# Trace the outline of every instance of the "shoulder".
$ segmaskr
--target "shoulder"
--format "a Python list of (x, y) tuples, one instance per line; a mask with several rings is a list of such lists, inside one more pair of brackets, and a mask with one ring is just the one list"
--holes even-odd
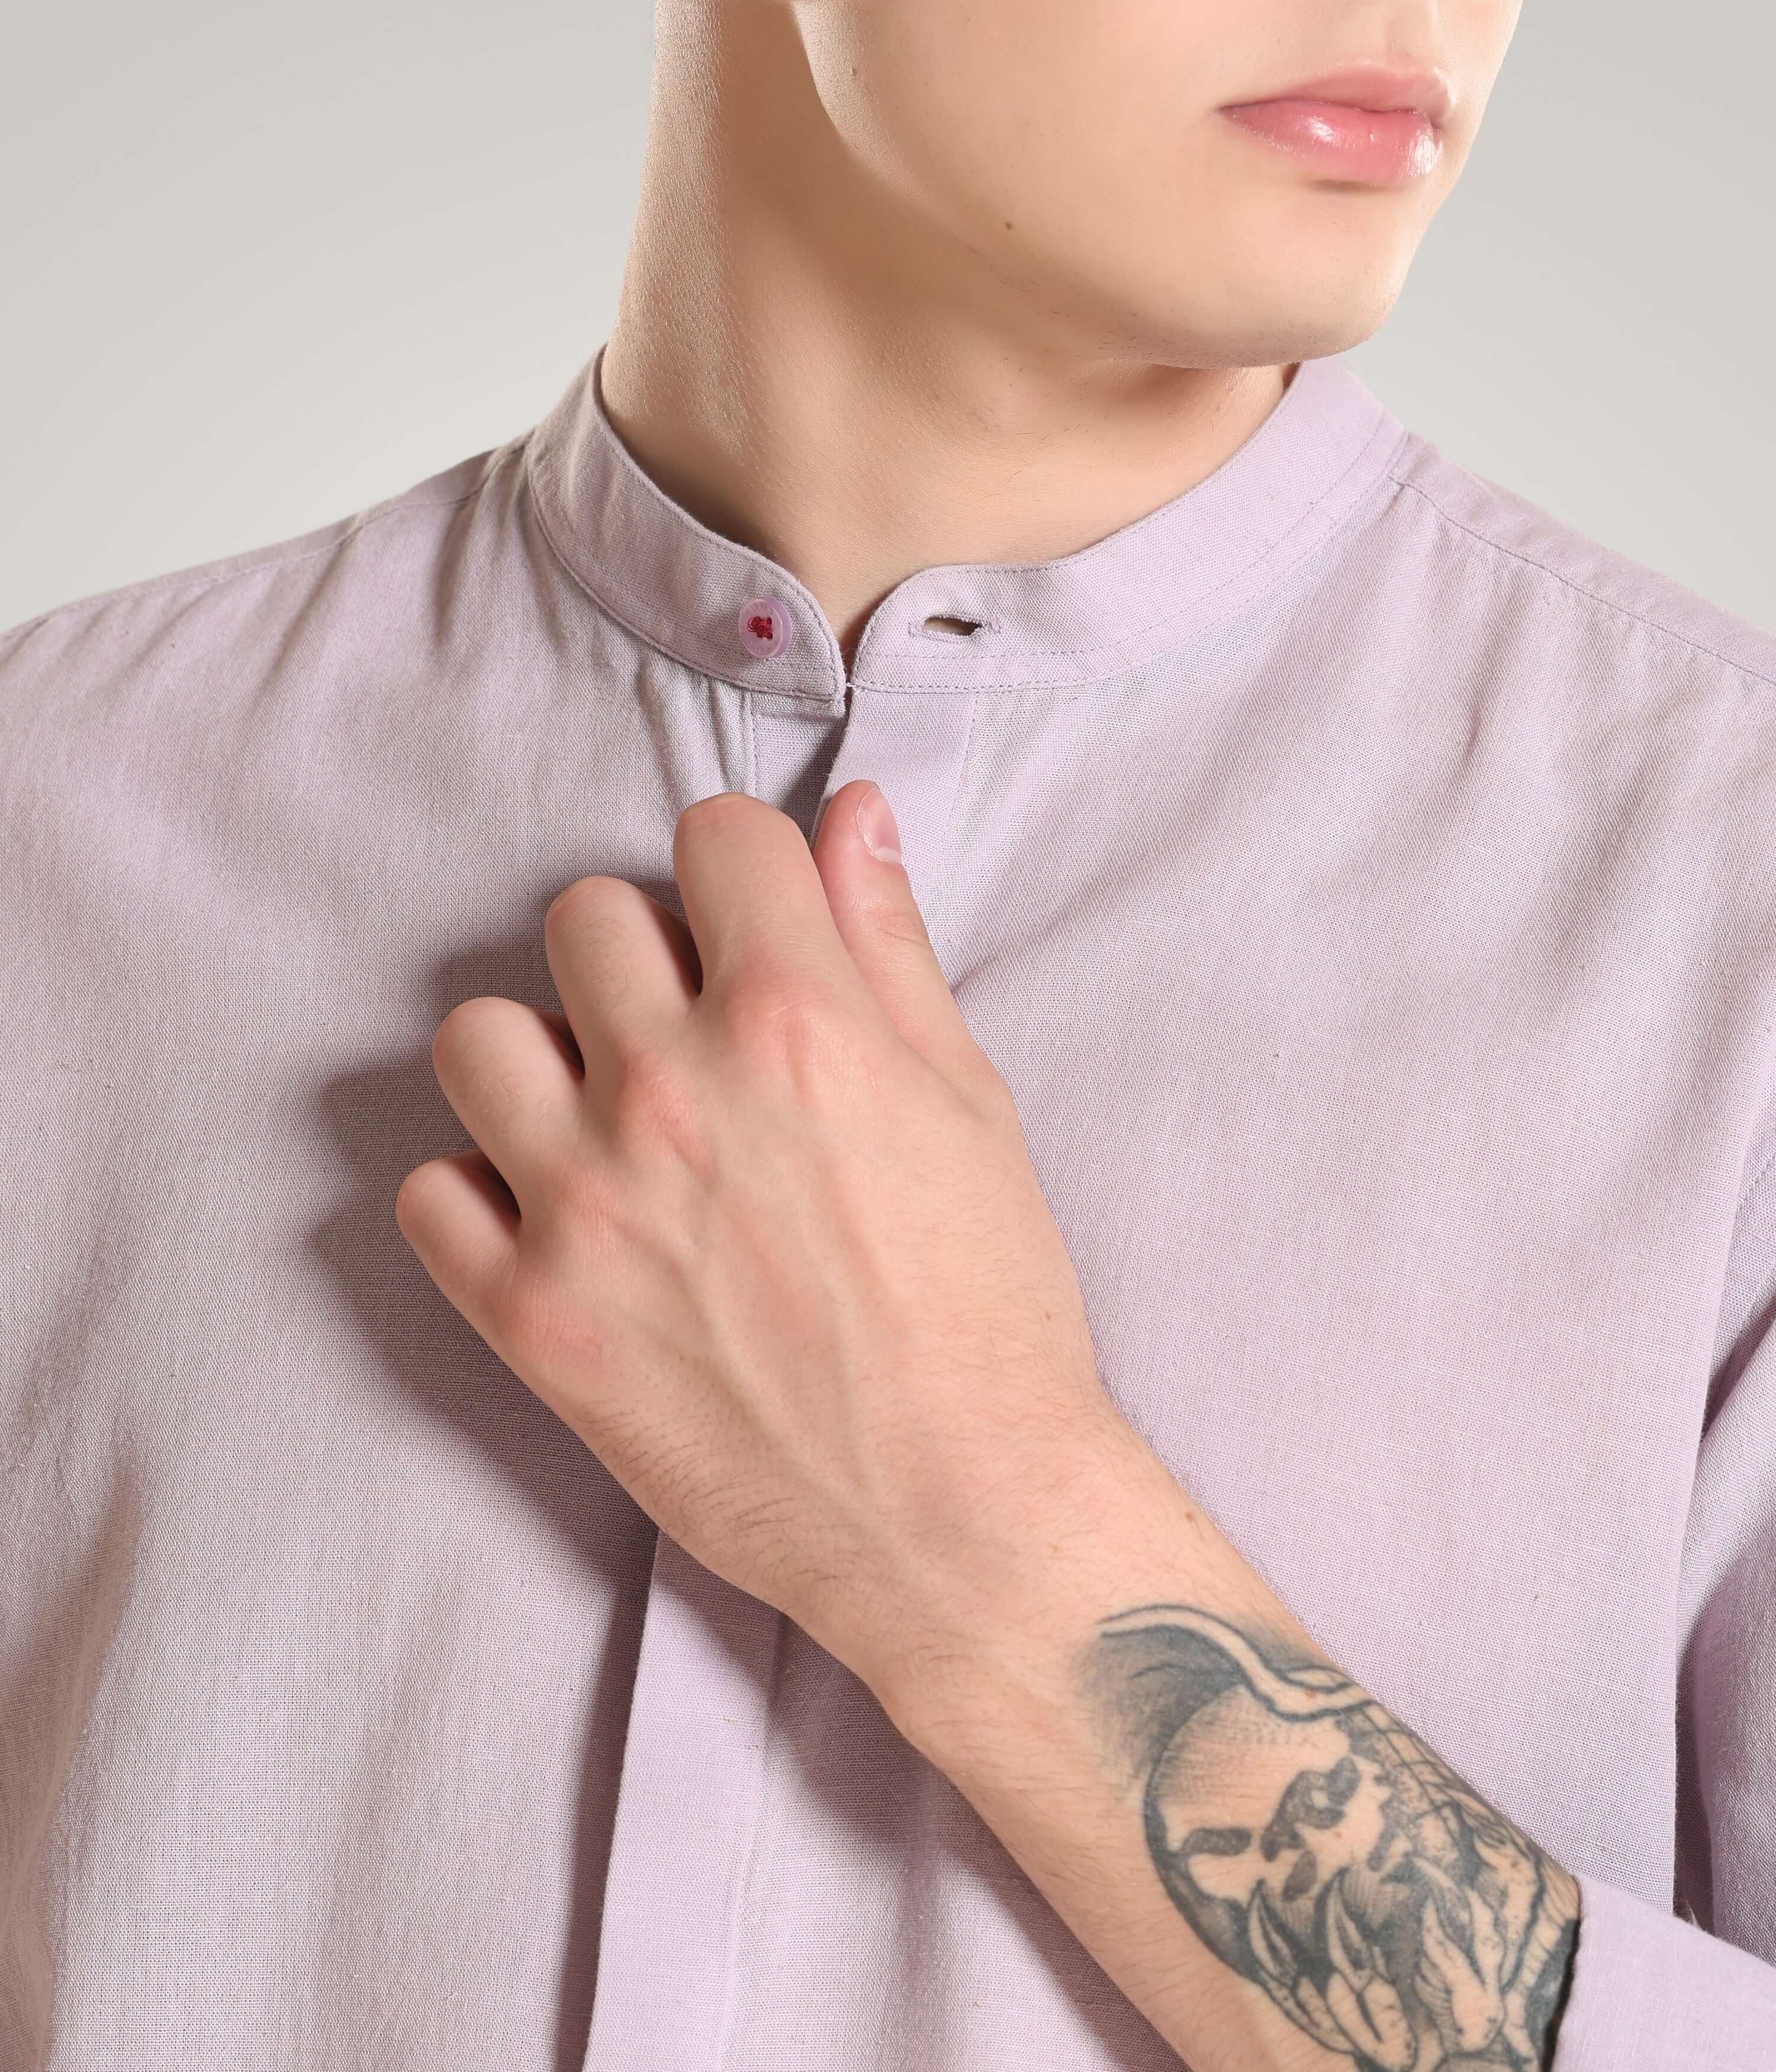
[(405, 491), (303, 535), (64, 603), (0, 633), (0, 727), (26, 699), (42, 717), (43, 700), (103, 701), (107, 688), (174, 669), (184, 675), (224, 661), (237, 680), (275, 664), (294, 633), (375, 641), (379, 626), (409, 609), (423, 610), (430, 576), (453, 532), (516, 480), (524, 438), (460, 462)]
[(1445, 585), (1451, 610), (1522, 617), (1581, 643), (1581, 651), (1615, 672), (1674, 668), (1776, 689), (1776, 637), (1622, 553), (1603, 545), (1517, 494), (1450, 461), (1426, 439), (1408, 434), (1392, 466), (1399, 521), (1429, 536), (1425, 575)]

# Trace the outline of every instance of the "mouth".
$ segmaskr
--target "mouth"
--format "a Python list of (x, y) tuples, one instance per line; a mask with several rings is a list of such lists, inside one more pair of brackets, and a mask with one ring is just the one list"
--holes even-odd
[(1404, 70), (1379, 65), (1363, 65), (1289, 86), (1274, 95), (1221, 107), (1219, 112), (1244, 134), (1297, 159), (1322, 179), (1376, 187), (1404, 187), (1427, 177), (1440, 158), (1452, 97), (1447, 80), (1435, 70)]

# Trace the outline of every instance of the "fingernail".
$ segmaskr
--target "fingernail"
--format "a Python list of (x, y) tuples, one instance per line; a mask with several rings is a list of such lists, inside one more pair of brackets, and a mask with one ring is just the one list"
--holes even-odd
[(860, 796), (856, 809), (856, 824), (865, 845), (872, 855), (881, 860), (898, 862), (902, 860), (897, 824), (883, 792), (874, 783)]

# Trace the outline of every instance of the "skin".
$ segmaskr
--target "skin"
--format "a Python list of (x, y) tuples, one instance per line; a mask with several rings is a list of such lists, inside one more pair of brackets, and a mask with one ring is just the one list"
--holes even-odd
[[(952, 1778), (1102, 1967), (1195, 2072), (1460, 2072), (1551, 2066), (1581, 1929), (1577, 1882), (1330, 1659), (1114, 1408), (1098, 1379), (1079, 1284), (1031, 1166), (1009, 1089), (968, 1032), (926, 933), (881, 792), (861, 779), (836, 793), (811, 845), (788, 816), (740, 793), (701, 800), (678, 820), (672, 858), (685, 919), (615, 877), (578, 879), (549, 908), (544, 942), (561, 1012), (483, 996), (452, 1009), (432, 1047), (438, 1081), (474, 1147), (418, 1166), (397, 1194), (395, 1221), (444, 1297), (697, 1560), (789, 1616), (870, 1687), (906, 1739)], [(1347, 345), (1379, 320), (1463, 154), (1513, 23), (1510, 6), (1101, 0), (1083, 36), (1063, 0), (764, 5), (667, 7), (654, 144), (610, 364), (614, 422), (668, 494), (800, 575), (851, 639), (886, 588), (927, 565), (1063, 553), (1190, 487), (1261, 422), (1293, 360)], [(1232, 131), (1213, 109), (1372, 56), (1442, 66), (1457, 92), (1449, 151), (1424, 188), (1378, 191), (1324, 182)]]
[[(1051, 558), (1097, 540), (1193, 486), (1241, 444), (1280, 398), (1285, 369), (1369, 336), (1397, 298), (1417, 244), (1463, 165), (1517, 17), (1515, 0), (663, 0), (656, 10), (655, 90), (638, 212), (602, 371), (610, 420), (645, 470), (696, 517), (793, 570), (821, 602), (849, 661), (869, 610), (906, 574), (948, 563)], [(1361, 60), (1441, 69), (1453, 97), (1436, 169), (1410, 188), (1384, 190), (1328, 181), (1236, 130), (1215, 111)]]

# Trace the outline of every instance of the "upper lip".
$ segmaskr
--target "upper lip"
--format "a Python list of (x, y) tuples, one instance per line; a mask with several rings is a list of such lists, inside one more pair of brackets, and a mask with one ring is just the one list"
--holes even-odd
[(1290, 99), (1318, 100), (1379, 112), (1416, 110), (1439, 127), (1446, 121), (1453, 98), (1445, 76), (1434, 69), (1404, 69), (1379, 64), (1360, 64), (1228, 105), (1252, 105), (1260, 101)]

